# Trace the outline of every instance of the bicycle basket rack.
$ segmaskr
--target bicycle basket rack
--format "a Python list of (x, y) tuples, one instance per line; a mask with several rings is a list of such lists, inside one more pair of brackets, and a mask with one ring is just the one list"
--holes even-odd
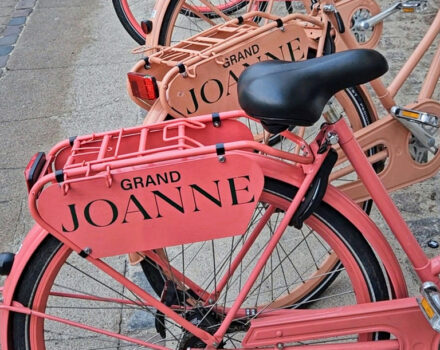
[[(236, 91), (236, 83), (241, 72), (250, 64), (265, 60), (280, 59), (293, 61), (306, 59), (311, 49), (321, 55), (325, 36), (321, 36), (318, 41), (314, 39), (317, 30), (324, 28), (324, 24), (317, 18), (299, 14), (294, 14), (281, 18), (262, 12), (250, 12), (243, 16), (223, 24), (218, 25), (173, 46), (164, 48), (138, 62), (130, 72), (147, 78), (154, 77), (158, 87), (159, 99), (151, 100), (139, 97), (137, 85), (133, 85), (133, 81), (128, 80), (127, 86), (130, 97), (143, 108), (149, 110), (154, 102), (159, 103), (165, 111), (164, 116), (183, 117), (199, 115), (215, 111), (239, 109)], [(265, 19), (266, 24), (260, 27), (254, 21), (256, 17)], [(140, 53), (150, 50), (142, 47), (134, 51)]]
[[(240, 110), (213, 116), (209, 115), (188, 119), (171, 120), (161, 124), (124, 129), (74, 138), (59, 143), (44, 157), (33, 158), (27, 169), (39, 169), (30, 177), (36, 181), (30, 186), (29, 201), (31, 213), (38, 224), (77, 251), (90, 247), (95, 257), (101, 257), (180, 244), (193, 241), (237, 235), (244, 231), (255, 205), (254, 200), (262, 190), (264, 179), (260, 165), (250, 158), (257, 156), (254, 150), (278, 157), (282, 156), (291, 161), (311, 162), (311, 157), (283, 152), (254, 141), (252, 133), (242, 122), (233, 119), (244, 115)], [(236, 187), (240, 191), (241, 201), (238, 206), (237, 197), (224, 201)], [(165, 232), (161, 235), (149, 236), (147, 232)], [(124, 232), (130, 232), (132, 241), (123, 237)], [(222, 222), (228, 217), (228, 229), (224, 228)], [(219, 221), (212, 226), (212, 215)], [(201, 232), (201, 227), (209, 227), (208, 232)], [(207, 193), (218, 193), (218, 199)], [(170, 216), (173, 220), (158, 220)], [(171, 234), (178, 231), (179, 235)]]

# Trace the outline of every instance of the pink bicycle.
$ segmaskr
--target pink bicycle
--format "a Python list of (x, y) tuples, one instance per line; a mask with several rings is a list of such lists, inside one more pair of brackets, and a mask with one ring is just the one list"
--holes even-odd
[[(0, 256), (1, 273), (7, 275), (0, 311), (2, 349), (113, 349), (136, 348), (162, 349), (437, 349), (440, 343), (439, 256), (429, 261), (398, 212), (346, 123), (337, 113), (330, 113), (311, 145), (287, 130), (290, 125), (310, 126), (318, 121), (327, 99), (342, 89), (378, 78), (387, 70), (387, 63), (381, 55), (372, 50), (352, 50), (306, 61), (292, 63), (269, 61), (250, 66), (239, 79), (238, 94), (244, 111), (233, 111), (72, 138), (56, 145), (48, 154), (37, 153), (26, 169), (30, 210), (37, 223), (26, 238), (18, 254), (4, 253)], [(331, 146), (337, 144), (341, 147), (405, 251), (421, 281), (422, 297), (409, 297), (401, 268), (387, 240), (367, 215), (352, 201), (327, 181), (338, 156)], [(255, 141), (251, 132), (237, 119), (242, 117), (260, 120), (270, 133), (279, 132), (298, 145), (299, 153), (288, 153)], [(143, 259), (140, 265), (128, 266), (125, 255), (136, 252)], [(435, 123), (439, 118), (427, 114)]]
[[(307, 12), (319, 1), (301, 0), (208, 0), (166, 0), (154, 2), (149, 0), (113, 0), (114, 9), (122, 25), (133, 39), (142, 46), (146, 41), (150, 45), (164, 45), (168, 46), (192, 36), (210, 28), (247, 14), (252, 11), (259, 11), (278, 16), (283, 17), (295, 11)], [(340, 19), (350, 28), (361, 46), (365, 48), (371, 48), (376, 45), (380, 37), (382, 30), (381, 19), (367, 29), (358, 30), (355, 25), (380, 13), (380, 6), (373, 0), (351, 0), (347, 1), (337, 0), (334, 7), (340, 15)], [(263, 24), (264, 20), (259, 17), (254, 17), (254, 24)]]

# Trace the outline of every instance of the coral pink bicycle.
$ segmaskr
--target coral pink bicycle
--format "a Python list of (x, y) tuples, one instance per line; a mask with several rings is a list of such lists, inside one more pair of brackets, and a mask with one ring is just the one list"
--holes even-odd
[[(146, 42), (151, 45), (169, 45), (185, 39), (211, 27), (231, 20), (252, 11), (259, 11), (283, 17), (295, 11), (308, 12), (317, 1), (304, 0), (298, 1), (268, 0), (170, 0), (153, 2), (148, 0), (113, 0), (114, 8), (119, 19), (126, 30), (135, 41), (142, 45)], [(360, 43), (370, 48), (376, 45), (381, 35), (382, 25), (379, 21), (366, 30), (358, 30), (355, 25), (380, 13), (380, 6), (373, 0), (351, 0), (349, 1), (336, 1), (336, 6), (341, 20), (352, 29), (353, 33)], [(254, 23), (265, 23), (261, 18), (256, 17)], [(393, 4), (394, 10), (398, 10), (401, 6)]]
[[(327, 100), (339, 90), (377, 78), (387, 70), (386, 60), (374, 50), (354, 50), (296, 63), (268, 61), (250, 67), (240, 78), (238, 89), (243, 110), (170, 121), (158, 124), (72, 138), (56, 145), (48, 154), (37, 153), (26, 169), (30, 210), (37, 223), (26, 238), (18, 254), (3, 253), (0, 260), (1, 272), (8, 275), (3, 291), (1, 310), (1, 345), (6, 349), (184, 349), (437, 349), (440, 341), (439, 309), (440, 257), (428, 259), (407, 227), (344, 120), (337, 114), (329, 114), (318, 135), (310, 145), (285, 129), (290, 125), (310, 126), (318, 120)], [(338, 156), (331, 146), (340, 146), (363, 182), (409, 258), (422, 284), (420, 297), (409, 297), (401, 268), (388, 242), (368, 216), (348, 198), (327, 182)], [(270, 132), (280, 132), (298, 145), (300, 153), (288, 153), (255, 141), (251, 132), (236, 118), (258, 118)], [(129, 266), (124, 256), (137, 251), (142, 259), (141, 265)]]

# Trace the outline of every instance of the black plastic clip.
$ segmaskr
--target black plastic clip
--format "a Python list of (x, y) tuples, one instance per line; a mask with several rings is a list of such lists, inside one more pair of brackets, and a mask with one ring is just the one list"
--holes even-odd
[(69, 140), (70, 147), (71, 146), (73, 146), (74, 142), (77, 137), (78, 136), (71, 136), (73, 137), (69, 137), (68, 141)]
[(329, 142), (325, 139), (323, 139), (317, 152), (318, 154), (322, 154), (325, 153), (330, 146)]
[(226, 161), (225, 154), (225, 148), (223, 143), (220, 143), (216, 144), (216, 151), (218, 158), (219, 162), (224, 163)]
[(238, 16), (237, 18), (239, 26), (240, 25), (244, 23), (244, 18), (242, 16)]
[(282, 31), (286, 30), (284, 28), (284, 24), (282, 20), (283, 19), (278, 18), (277, 20), (276, 18), (277, 27), (280, 28), (281, 32)]
[(304, 222), (317, 208), (320, 204), (326, 192), (329, 176), (337, 160), (338, 156), (337, 152), (332, 148), (331, 148), (312, 182), (302, 202), (293, 216), (289, 224), (300, 230)]
[(79, 252), (78, 255), (83, 258), (86, 258), (90, 255), (85, 251), (83, 250)]
[(212, 121), (215, 128), (216, 126), (216, 128), (221, 126), (221, 121), (219, 113), (212, 113)]
[(178, 70), (179, 68), (179, 73), (183, 75), (182, 76), (186, 77), (187, 75), (186, 68), (184, 64), (183, 63), (179, 63), (178, 65), (177, 63)]
[(331, 32), (332, 27), (330, 22), (328, 22), (326, 34), (324, 44), (323, 55), (327, 55), (335, 53), (336, 49), (334, 38), (332, 37)]
[(144, 62), (144, 68), (148, 70), (149, 69), (151, 68), (149, 58), (150, 57), (146, 56), (143, 58)]
[(64, 174), (62, 169), (55, 171), (55, 177), (58, 183), (62, 183), (64, 180)]

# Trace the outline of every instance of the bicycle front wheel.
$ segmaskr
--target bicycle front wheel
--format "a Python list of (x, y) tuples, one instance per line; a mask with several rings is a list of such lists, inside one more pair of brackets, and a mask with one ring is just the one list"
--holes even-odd
[[(326, 204), (322, 204), (301, 230), (288, 228), (264, 267), (220, 345), (224, 349), (238, 348), (251, 320), (284, 306), (317, 308), (385, 300), (389, 298), (387, 280), (374, 253), (359, 231), (340, 214)], [(158, 254), (142, 264), (147, 276), (154, 274), (158, 279), (150, 287), (140, 266), (130, 266), (124, 256), (105, 258), (105, 262), (143, 289), (151, 293), (161, 290), (164, 301), (187, 320), (208, 332), (214, 333), (233, 303), (282, 217), (296, 190), (290, 185), (273, 178), (265, 178), (265, 187), (246, 233), (234, 237), (196, 243), (163, 249), (167, 266), (158, 267), (163, 257)], [(204, 347), (204, 343), (174, 322), (143, 303), (139, 297), (76, 254), (52, 236), (48, 236), (28, 263), (20, 279), (14, 300), (33, 310), (64, 318), (76, 323), (92, 325), (111, 332), (173, 349), (185, 349), (189, 347)], [(135, 346), (126, 339), (116, 339), (69, 325), (39, 318), (35, 315), (13, 314), (10, 321), (11, 350), (90, 349), (118, 349)], [(232, 274), (232, 263), (257, 226), (263, 227), (246, 255)], [(225, 275), (229, 277), (217, 295), (212, 293), (209, 301), (203, 291), (214, 291)], [(334, 342), (347, 342), (350, 338), (332, 339)], [(137, 344), (136, 348), (150, 348)], [(332, 263), (331, 273), (326, 271)], [(352, 335), (354, 342), (359, 335)]]

